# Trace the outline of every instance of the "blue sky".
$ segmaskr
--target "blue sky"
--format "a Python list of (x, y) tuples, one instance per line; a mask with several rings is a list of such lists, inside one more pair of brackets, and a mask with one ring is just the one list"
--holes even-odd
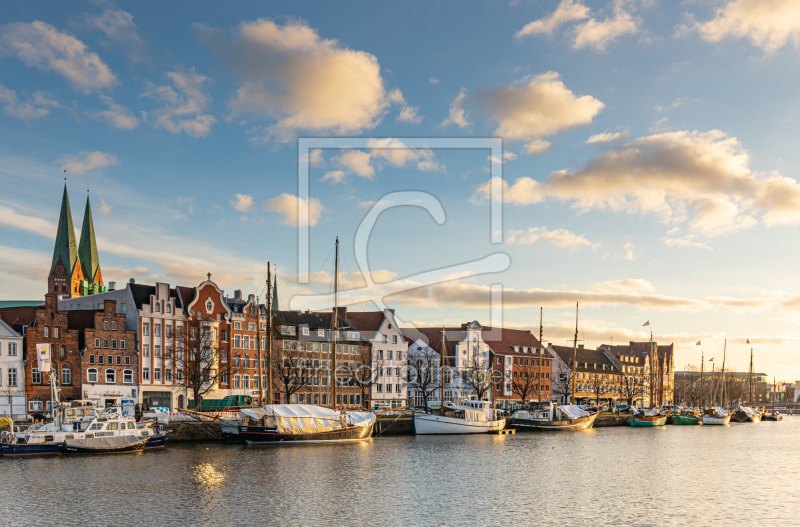
[[(699, 340), (708, 356), (720, 355), (726, 337), (733, 368), (746, 370), (751, 339), (756, 351), (756, 368), (790, 381), (800, 377), (797, 353), (800, 299), (795, 281), (800, 200), (797, 178), (799, 5), (791, 1), (544, 0), (458, 4), (421, 2), (275, 3), (171, 3), (47, 2), (8, 4), (0, 22), (0, 298), (39, 298), (45, 289), (65, 168), (75, 224), (80, 227), (88, 185), (105, 280), (197, 284), (208, 271), (225, 291), (260, 292), (266, 261), (277, 263), (283, 305), (296, 293), (329, 292), (333, 238), (341, 238), (345, 287), (363, 286), (355, 256), (355, 231), (375, 201), (393, 191), (424, 191), (441, 202), (447, 220), (439, 226), (421, 207), (407, 206), (383, 211), (372, 232), (367, 253), (375, 282), (419, 286), (410, 276), (503, 253), (511, 259), (505, 271), (460, 277), (432, 287), (418, 287), (384, 299), (407, 322), (434, 324), (490, 320), (490, 284), (502, 284), (505, 325), (536, 326), (539, 307), (544, 305), (547, 340), (564, 345), (574, 329), (574, 302), (581, 301), (581, 337), (588, 346), (647, 337), (641, 324), (650, 319), (657, 340), (677, 344), (677, 366), (699, 362)], [(503, 243), (490, 244), (489, 150), (419, 149), (328, 149), (313, 153), (309, 175), (310, 268), (317, 281), (309, 286), (298, 283), (298, 138), (373, 137), (376, 148), (417, 138), (503, 138)]]

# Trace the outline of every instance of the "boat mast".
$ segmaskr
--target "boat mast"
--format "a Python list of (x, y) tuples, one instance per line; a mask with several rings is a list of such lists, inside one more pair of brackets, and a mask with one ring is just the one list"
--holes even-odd
[(539, 407), (542, 408), (542, 399), (541, 395), (542, 383), (542, 372), (543, 352), (542, 348), (543, 328), (543, 309), (544, 308), (540, 307), (540, 314), (539, 337), (539, 366), (538, 370), (537, 391)]
[(332, 386), (332, 391), (333, 395), (332, 400), (332, 407), (335, 411), (337, 404), (336, 399), (337, 395), (336, 390), (336, 351), (338, 331), (338, 269), (339, 241), (337, 235), (335, 245), (335, 258), (334, 281), (334, 299), (333, 322), (333, 337), (332, 360), (332, 369), (333, 373)]
[(263, 383), (262, 358), (261, 335), (260, 331), (261, 325), (261, 310), (258, 297), (256, 297), (256, 307), (257, 313), (256, 317), (257, 321), (256, 339), (257, 349), (258, 384), (259, 388), (258, 395), (258, 406), (263, 407)]
[(704, 382), (703, 378), (704, 370), (704, 353), (701, 346), (701, 365), (700, 388), (700, 395), (699, 399), (701, 411), (702, 411), (704, 407), (703, 400), (703, 392)]
[[(749, 393), (748, 405), (752, 407), (752, 400), (753, 396), (752, 392), (753, 386), (752, 380), (753, 372), (753, 349), (751, 345), (751, 353), (749, 371), (748, 375)], [(774, 395), (773, 397), (773, 404), (774, 402)]]
[(272, 311), (273, 293), (271, 275), (271, 266), (268, 261), (267, 302), (267, 313), (268, 317), (267, 324), (267, 362), (268, 366), (267, 377), (267, 401), (269, 405), (274, 404), (273, 397), (272, 360), (273, 330), (272, 332), (273, 323), (272, 319), (273, 315)]
[(570, 404), (575, 404), (576, 375), (577, 355), (578, 329), (578, 316), (579, 304), (580, 303), (576, 302), (576, 324), (574, 342), (573, 356), (572, 371), (572, 384), (571, 397)]
[(723, 360), (721, 372), (720, 397), (721, 406), (726, 407), (725, 379), (725, 365), (726, 357), (727, 339), (725, 339), (724, 344)]
[(442, 345), (441, 349), (440, 372), (440, 409), (441, 415), (444, 415), (444, 388), (445, 384), (444, 379), (445, 362), (446, 352), (446, 338), (445, 329), (442, 325)]

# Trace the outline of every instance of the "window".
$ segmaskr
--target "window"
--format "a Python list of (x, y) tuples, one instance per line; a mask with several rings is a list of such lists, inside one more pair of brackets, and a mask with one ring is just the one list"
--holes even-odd
[(101, 354), (102, 355), (98, 355), (98, 364), (102, 365), (103, 363), (104, 365), (105, 356)]
[(234, 375), (234, 388), (241, 388), (241, 376), (237, 374), (238, 375)]
[(103, 347), (104, 349), (108, 349), (109, 347), (109, 339), (103, 339)]
[(403, 352), (402, 351), (398, 351), (397, 354), (397, 360), (402, 360), (402, 356)]
[(126, 348), (126, 339), (125, 341), (124, 339), (120, 341), (120, 349), (125, 350)]
[(171, 313), (172, 309), (171, 310), (171, 305), (172, 304), (168, 303), (166, 305), (166, 311), (167, 313)]
[(309, 328), (307, 327), (303, 327), (302, 330), (302, 335), (307, 336), (309, 335)]
[(116, 381), (116, 371), (112, 369), (106, 369), (105, 371), (106, 379), (106, 383), (109, 384), (114, 384)]
[[(248, 326), (249, 331), (256, 331), (255, 323), (249, 323)], [(254, 310), (251, 306), (251, 314), (254, 314)]]
[(150, 327), (149, 323), (143, 323), (142, 328), (142, 335), (145, 336), (149, 336), (150, 330), (149, 332)]
[(117, 323), (118, 322), (114, 321), (112, 323), (112, 330), (116, 331), (117, 329)]
[(159, 345), (154, 345), (154, 357), (156, 358), (160, 358), (161, 356), (161, 346)]
[(45, 338), (49, 338), (50, 333), (50, 329), (49, 326), (45, 326), (44, 329), (44, 336)]
[(241, 336), (239, 335), (235, 335), (234, 338), (234, 348), (241, 348)]
[(377, 393), (382, 393), (383, 391), (383, 386), (382, 384), (378, 384), (377, 383), (376, 388)]
[(391, 384), (387, 384), (386, 387), (386, 391), (387, 393), (391, 393), (392, 391), (392, 386)]
[(143, 357), (148, 357), (150, 356), (150, 352), (149, 345), (147, 344), (143, 344), (142, 347), (142, 353)]
[(402, 392), (401, 391), (401, 386), (402, 385), (398, 384), (395, 387), (395, 391), (398, 393)]
[(105, 330), (109, 330), (109, 323), (106, 319), (103, 324), (103, 329)]
[(383, 360), (384, 356), (383, 350), (379, 350), (378, 353), (378, 358)]
[(249, 336), (246, 335), (242, 337), (242, 347), (246, 349), (250, 349), (250, 341)]
[[(228, 374), (226, 371), (222, 371), (220, 375), (220, 384), (227, 385), (228, 383)], [(181, 379), (182, 381), (182, 371), (178, 370), (177, 374), (179, 382)]]
[(235, 322), (234, 323), (234, 329), (238, 329), (237, 330), (241, 329), (241, 322), (237, 322), (239, 321)]
[(32, 383), (35, 384), (41, 384), (42, 382), (42, 377), (41, 373), (38, 368), (32, 368)]
[(153, 380), (156, 381), (160, 381), (161, 379), (161, 368), (154, 368), (153, 373)]
[(324, 329), (318, 329), (317, 335), (320, 337), (324, 337)]
[(116, 339), (112, 339), (112, 349), (118, 349), (118, 341)]
[(89, 383), (97, 383), (98, 381), (98, 370), (95, 368), (89, 368), (87, 374), (88, 372), (87, 377)]
[(393, 356), (393, 352), (392, 350), (388, 350), (387, 352), (388, 356), (388, 360), (392, 360)]
[(17, 377), (18, 373), (16, 368), (9, 368), (8, 373), (8, 386), (12, 387), (16, 387), (17, 385)]
[(125, 356), (125, 365), (128, 366), (131, 364), (131, 357), (129, 356)]
[(61, 381), (62, 384), (70, 385), (72, 384), (71, 379), (71, 372), (70, 368), (62, 368), (62, 372)]
[(65, 346), (61, 345), (63, 346), (60, 346), (59, 354), (60, 352), (60, 357), (63, 358), (65, 357)]
[(99, 338), (95, 338), (95, 348), (100, 348), (101, 346), (101, 339)]
[(156, 302), (155, 305), (155, 312), (161, 312), (161, 307), (160, 302)]
[(116, 363), (117, 365), (121, 365), (122, 363), (122, 357), (121, 355), (117, 355), (116, 358)]
[(29, 411), (33, 411), (34, 412), (43, 410), (43, 403), (41, 400), (37, 399), (32, 399), (34, 400), (29, 401)]
[(398, 341), (398, 339), (397, 335), (393, 335), (393, 342), (395, 345)]
[(112, 355), (108, 355), (107, 365), (113, 365), (113, 357)]
[(154, 336), (157, 337), (161, 337), (161, 324), (155, 324), (154, 327)]
[(243, 388), (248, 389), (246, 388), (250, 388), (250, 376), (248, 375), (244, 375), (243, 378)]
[(227, 342), (227, 330), (221, 330), (221, 339), (222, 341)]
[(142, 373), (142, 380), (150, 381), (150, 373), (149, 368), (143, 368)]
[(54, 338), (59, 338), (60, 330), (60, 328), (59, 327), (55, 327), (54, 330)]

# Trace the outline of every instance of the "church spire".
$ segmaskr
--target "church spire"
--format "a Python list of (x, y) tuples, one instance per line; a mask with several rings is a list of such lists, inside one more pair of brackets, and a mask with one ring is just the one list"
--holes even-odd
[(102, 286), (103, 284), (99, 261), (92, 216), (89, 198), (87, 194), (87, 198), (81, 233), (80, 242), (78, 252), (79, 258), (85, 279), (90, 283), (96, 283)]
[(273, 312), (279, 310), (278, 292), (277, 283), (277, 273), (273, 282), (272, 306), (272, 308)]
[(68, 274), (72, 275), (76, 265), (79, 261), (78, 253), (69, 201), (66, 184), (65, 183), (54, 250), (50, 273), (52, 274), (60, 261), (64, 266)]

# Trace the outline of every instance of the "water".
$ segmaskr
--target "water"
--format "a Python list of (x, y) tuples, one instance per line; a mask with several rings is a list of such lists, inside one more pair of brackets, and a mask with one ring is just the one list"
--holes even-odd
[(800, 499), (794, 490), (800, 478), (800, 453), (794, 443), (800, 432), (800, 416), (780, 422), (710, 426), (672, 426), (649, 429), (620, 427), (570, 433), (519, 433), (514, 436), (434, 436), (379, 438), (361, 444), (281, 447), (258, 447), (172, 444), (165, 451), (113, 456), (0, 459), (0, 525), (158, 525), (162, 526), (339, 525), (634, 525), (763, 525), (796, 524)]

